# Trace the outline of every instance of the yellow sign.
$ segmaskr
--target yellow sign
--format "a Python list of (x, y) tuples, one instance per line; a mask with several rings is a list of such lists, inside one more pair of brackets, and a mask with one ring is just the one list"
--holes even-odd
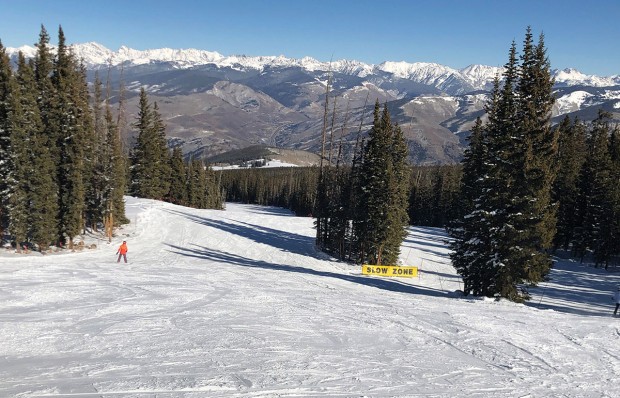
[(411, 266), (388, 266), (366, 265), (362, 265), (362, 273), (366, 275), (374, 275), (390, 277), (405, 277), (410, 278), (417, 277), (418, 273), (418, 268)]

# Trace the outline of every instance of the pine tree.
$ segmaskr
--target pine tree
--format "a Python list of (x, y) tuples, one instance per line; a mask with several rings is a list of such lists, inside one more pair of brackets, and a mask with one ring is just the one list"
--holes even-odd
[(388, 213), (388, 241), (384, 248), (382, 255), (388, 264), (395, 264), (398, 259), (401, 245), (407, 235), (406, 227), (409, 225), (409, 219), (407, 211), (408, 207), (409, 182), (410, 178), (410, 170), (407, 163), (408, 153), (408, 147), (401, 128), (397, 125), (392, 125), (389, 121), (390, 115), (385, 107), (384, 114), (385, 126), (390, 126), (391, 132), (388, 153), (391, 157), (389, 160), (391, 167), (392, 173), (389, 180), (390, 206)]
[(122, 152), (118, 130), (114, 121), (109, 101), (109, 89), (105, 100), (103, 99), (102, 84), (97, 75), (95, 82), (95, 88), (93, 109), (94, 139), (90, 188), (87, 195), (88, 209), (88, 218), (95, 229), (97, 223), (103, 223), (106, 235), (111, 239), (114, 226), (129, 222), (126, 217), (123, 197), (125, 189), (125, 157)]
[(58, 202), (55, 193), (56, 186), (54, 176), (57, 167), (53, 162), (52, 150), (48, 146), (49, 139), (44, 132), (44, 126), (34, 93), (37, 93), (35, 77), (31, 67), (28, 67), (21, 76), (22, 104), (29, 110), (26, 116), (29, 124), (30, 162), (32, 170), (27, 179), (29, 188), (28, 215), (29, 228), (28, 233), (29, 240), (36, 244), (41, 252), (48, 249), (50, 243), (54, 242), (57, 236), (58, 224), (56, 217), (58, 213)]
[(585, 160), (586, 148), (586, 126), (576, 118), (572, 123), (567, 115), (558, 127), (559, 140), (558, 145), (558, 173), (553, 188), (553, 201), (558, 203), (557, 230), (553, 247), (568, 250), (577, 226), (577, 200), (579, 192), (578, 185), (580, 171)]
[(209, 166), (206, 166), (205, 170), (206, 184), (206, 200), (205, 204), (206, 208), (213, 209), (223, 209), (224, 203), (223, 197), (224, 195), (221, 189), (221, 171), (217, 177), (213, 169)]
[(88, 111), (88, 98), (85, 89), (84, 77), (74, 56), (66, 45), (63, 31), (60, 26), (58, 36), (58, 46), (56, 60), (52, 79), (57, 95), (57, 102), (54, 111), (54, 117), (59, 128), (58, 145), (61, 154), (58, 172), (58, 180), (59, 184), (61, 240), (69, 238), (69, 247), (73, 249), (73, 238), (81, 232), (84, 226), (84, 217), (86, 188), (85, 184), (87, 169), (85, 162), (86, 149), (88, 141), (87, 136), (91, 131), (90, 118)]
[[(620, 126), (616, 125), (610, 136), (609, 149), (611, 160), (611, 173), (609, 195), (612, 208), (610, 223), (610, 242), (609, 253), (616, 256), (620, 255), (620, 184), (616, 183), (620, 180)], [(608, 266), (608, 262), (606, 262), (606, 270)]]
[[(549, 251), (555, 231), (555, 206), (551, 200), (551, 189), (556, 173), (557, 131), (550, 128), (551, 107), (554, 101), (551, 90), (553, 85), (542, 34), (537, 45), (533, 45), (531, 31), (528, 27), (524, 43), (521, 65), (517, 64), (516, 43), (512, 43), (502, 85), (495, 78), (493, 94), (487, 105), (488, 121), (483, 130), (480, 162), (468, 157), (464, 169), (466, 182), (474, 189), (464, 189), (464, 202), (473, 202), (473, 210), (456, 223), (453, 235), (455, 239), (453, 260), (458, 271), (465, 279), (465, 293), (471, 292), (477, 295), (499, 296), (518, 301), (528, 298), (527, 292), (521, 288), (523, 283), (536, 284), (544, 278), (551, 266)], [(482, 164), (481, 176), (473, 183), (469, 171), (475, 169)]]
[(166, 134), (166, 127), (161, 117), (156, 101), (153, 105), (153, 123), (152, 127), (153, 131), (155, 164), (154, 165), (154, 177), (152, 183), (155, 189), (154, 196), (156, 199), (163, 200), (170, 188), (170, 155), (167, 143)]
[(138, 131), (137, 143), (133, 150), (131, 171), (132, 181), (132, 193), (137, 196), (161, 200), (169, 193), (170, 165), (170, 158), (165, 135), (165, 126), (162, 120), (156, 103), (152, 106), (148, 100), (146, 92), (142, 87), (140, 94), (138, 117), (134, 126)]
[(152, 111), (144, 88), (140, 88), (139, 109), (137, 119), (134, 125), (138, 132), (137, 140), (132, 154), (131, 177), (131, 191), (133, 195), (146, 198), (154, 198), (154, 190), (151, 183), (154, 173), (153, 166), (154, 152), (152, 148), (153, 141), (152, 118)]
[(40, 115), (43, 125), (43, 134), (40, 139), (45, 142), (45, 145), (50, 151), (51, 160), (55, 168), (52, 174), (52, 178), (53, 184), (50, 188), (48, 195), (55, 200), (56, 204), (53, 210), (53, 216), (56, 221), (54, 224), (55, 228), (54, 234), (57, 241), (61, 241), (62, 234), (58, 220), (60, 216), (59, 172), (58, 168), (61, 163), (60, 140), (60, 130), (59, 123), (56, 113), (58, 97), (56, 89), (52, 80), (52, 75), (54, 68), (54, 60), (50, 49), (49, 40), (49, 36), (43, 24), (40, 31), (38, 44), (36, 44), (37, 50), (34, 60), (34, 66), (35, 78), (37, 89), (37, 99)]
[[(498, 295), (512, 299), (518, 299), (515, 277), (520, 266), (518, 256), (519, 247), (514, 244), (521, 232), (516, 224), (519, 214), (513, 210), (524, 201), (517, 190), (516, 184), (523, 166), (523, 138), (519, 134), (517, 122), (517, 99), (515, 92), (518, 76), (516, 45), (513, 41), (509, 54), (509, 59), (505, 67), (503, 86), (494, 95), (488, 107), (487, 142), (489, 157), (488, 164), (489, 170), (483, 185), (478, 202), (483, 215), (484, 222), (477, 231), (479, 240), (486, 243), (480, 260), (485, 262), (479, 274), (479, 294), (490, 296)], [(489, 234), (484, 238), (482, 234)]]
[(170, 161), (170, 167), (171, 171), (170, 176), (170, 186), (167, 200), (176, 204), (185, 206), (187, 203), (187, 192), (186, 183), (187, 179), (186, 176), (187, 174), (182, 152), (181, 147), (175, 147), (172, 152), (172, 155)]
[(96, 72), (94, 86), (94, 94), (92, 107), (93, 119), (92, 156), (90, 160), (90, 178), (87, 183), (86, 190), (86, 220), (93, 230), (97, 230), (98, 224), (104, 222), (105, 213), (108, 208), (109, 196), (108, 182), (110, 174), (109, 165), (109, 159), (112, 157), (108, 150), (106, 139), (106, 130), (103, 107), (102, 88), (102, 84)]
[(194, 208), (203, 209), (207, 207), (206, 204), (207, 182), (205, 166), (201, 160), (197, 159), (193, 159), (190, 163), (190, 165), (187, 170), (188, 174), (188, 200), (189, 206)]
[(9, 107), (12, 72), (10, 60), (0, 40), (0, 242), (4, 236), (4, 230), (8, 223), (8, 187), (7, 182), (12, 170), (11, 153), (10, 138)]
[[(464, 281), (464, 294), (485, 295), (491, 292), (487, 291), (488, 280), (492, 280), (492, 276), (488, 275), (487, 261), (490, 256), (489, 249), (489, 234), (484, 232), (489, 230), (487, 219), (489, 211), (484, 209), (484, 195), (488, 172), (489, 156), (487, 144), (486, 132), (483, 128), (482, 121), (478, 117), (469, 138), (469, 145), (464, 154), (463, 165), (463, 177), (461, 181), (460, 198), (462, 213), (452, 223), (449, 228), (450, 234), (453, 238), (451, 245), (452, 252), (451, 257), (453, 265)], [(495, 92), (497, 96), (499, 79), (495, 79)]]
[(110, 189), (111, 213), (107, 215), (111, 218), (110, 227), (128, 223), (129, 219), (126, 217), (124, 196), (126, 191), (127, 183), (127, 166), (129, 162), (127, 158), (123, 152), (120, 128), (114, 121), (108, 95), (106, 101), (105, 111), (106, 141), (108, 147), (108, 151), (111, 155), (110, 164)]
[(517, 217), (513, 217), (519, 226), (520, 233), (515, 241), (521, 249), (518, 256), (523, 265), (516, 279), (518, 284), (522, 281), (533, 284), (540, 282), (548, 273), (552, 264), (548, 251), (551, 248), (556, 229), (556, 206), (551, 199), (551, 191), (557, 172), (556, 158), (558, 147), (558, 134), (556, 129), (552, 129), (550, 121), (552, 108), (555, 101), (552, 91), (554, 81), (552, 77), (544, 43), (544, 34), (540, 35), (538, 44), (532, 48), (531, 29), (528, 27), (523, 51), (519, 82), (516, 91), (519, 100), (517, 121), (523, 141), (523, 171), (519, 174), (516, 186), (521, 194), (521, 202), (516, 210)]
[(9, 230), (19, 251), (28, 238), (29, 200), (30, 185), (29, 180), (32, 165), (30, 164), (31, 156), (29, 144), (31, 131), (36, 130), (39, 126), (31, 126), (32, 120), (29, 116), (29, 112), (37, 112), (37, 106), (31, 103), (33, 96), (28, 91), (31, 71), (21, 51), (18, 55), (18, 66), (16, 78), (11, 80), (10, 93), (8, 108), (8, 115), (10, 138), (10, 162), (11, 168), (7, 180), (7, 193), (8, 201), (7, 208), (9, 215)]
[(360, 207), (359, 218), (354, 223), (359, 246), (358, 250), (361, 260), (370, 262), (374, 264), (394, 264), (398, 258), (400, 245), (406, 233), (405, 226), (408, 220), (406, 211), (407, 207), (407, 186), (409, 179), (405, 169), (405, 163), (407, 148), (399, 127), (392, 124), (387, 106), (380, 112), (378, 100), (375, 105), (373, 127), (370, 132), (364, 151), (359, 192), (361, 196), (359, 200)]
[(588, 142), (588, 154), (581, 175), (582, 199), (580, 203), (584, 208), (580, 211), (584, 218), (583, 223), (575, 245), (582, 259), (589, 250), (593, 253), (596, 265), (607, 263), (611, 255), (614, 244), (613, 240), (614, 200), (614, 185), (617, 185), (617, 181), (613, 181), (612, 166), (612, 160), (609, 149), (609, 138), (611, 131), (609, 122), (610, 114), (601, 110), (593, 125), (593, 129)]

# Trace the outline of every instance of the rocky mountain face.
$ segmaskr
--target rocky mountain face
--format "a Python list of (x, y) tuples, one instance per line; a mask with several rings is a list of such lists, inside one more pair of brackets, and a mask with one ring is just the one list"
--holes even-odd
[[(411, 161), (418, 164), (450, 163), (459, 161), (470, 129), (477, 116), (483, 116), (484, 105), (494, 78), (502, 69), (483, 65), (474, 65), (460, 69), (429, 63), (385, 62), (376, 66), (347, 60), (324, 63), (311, 58), (291, 59), (281, 56), (260, 57), (238, 56), (224, 56), (216, 52), (167, 49), (139, 51), (123, 47), (115, 52), (95, 43), (72, 45), (73, 52), (84, 61), (92, 81), (97, 72), (102, 80), (110, 80), (113, 89), (119, 88), (121, 80), (125, 88), (127, 123), (133, 123), (137, 109), (137, 97), (140, 87), (146, 87), (150, 101), (156, 101), (167, 125), (170, 144), (182, 147), (187, 155), (208, 157), (219, 153), (258, 144), (274, 147), (306, 150), (317, 153), (323, 145), (321, 135), (324, 124), (327, 129), (326, 148), (333, 148), (334, 154), (341, 146), (344, 156), (350, 156), (358, 136), (367, 132), (372, 122), (372, 111), (375, 101), (388, 105), (393, 118), (402, 128), (409, 142)], [(554, 121), (568, 114), (587, 121), (595, 118), (600, 107), (613, 113), (616, 120), (620, 120), (620, 75), (609, 77), (588, 76), (571, 69), (555, 71), (557, 101), (554, 110)], [(327, 118), (324, 118), (326, 84), (331, 75), (332, 80)], [(34, 48), (7, 49), (14, 57), (20, 49), (28, 56), (34, 55)], [(128, 141), (133, 133), (128, 129)]]

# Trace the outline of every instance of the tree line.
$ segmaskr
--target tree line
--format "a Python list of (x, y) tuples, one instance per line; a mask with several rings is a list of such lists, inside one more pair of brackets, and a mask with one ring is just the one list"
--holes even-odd
[(125, 188), (124, 167), (119, 132), (108, 103), (91, 104), (85, 69), (67, 47), (63, 30), (59, 28), (56, 54), (52, 55), (46, 30), (41, 28), (35, 57), (27, 61), (23, 53), (19, 53), (15, 71), (4, 47), (0, 44), (0, 187), (2, 193), (0, 203), (0, 226), (3, 237), (7, 229), (20, 251), (22, 244), (29, 243), (44, 251), (52, 244), (72, 247), (74, 238), (88, 225), (104, 224), (109, 227), (126, 222), (123, 195)]
[(620, 255), (620, 129), (611, 123), (611, 113), (599, 111), (598, 116), (590, 126), (577, 119), (564, 118), (558, 127), (559, 140), (558, 147), (558, 171), (551, 196), (557, 205), (557, 224), (553, 244), (554, 250), (563, 249), (582, 261), (588, 256), (597, 266), (603, 266), (607, 269), (612, 259)]
[[(226, 201), (287, 208), (299, 216), (312, 216), (316, 202), (319, 167), (248, 168), (223, 170), (217, 172)], [(408, 204), (407, 211), (411, 225), (446, 227), (459, 211), (460, 186), (462, 170), (462, 165), (409, 165), (407, 173), (409, 177), (408, 188)], [(351, 165), (339, 165), (348, 176)]]
[(58, 44), (53, 55), (48, 33), (42, 25), (34, 57), (28, 60), (20, 51), (15, 67), (0, 41), (0, 237), (10, 239), (19, 251), (28, 244), (45, 253), (51, 245), (73, 248), (73, 239), (87, 228), (102, 229), (111, 237), (113, 228), (130, 221), (126, 218), (123, 195), (127, 194), (170, 201), (188, 206), (222, 208), (222, 198), (212, 174), (201, 161), (185, 161), (178, 149), (170, 154), (165, 137), (165, 126), (155, 104), (150, 104), (143, 89), (140, 98), (140, 113), (133, 127), (138, 137), (129, 159), (121, 137), (123, 100), (115, 116), (110, 104), (110, 87), (108, 83), (105, 92), (98, 75), (90, 93), (85, 68), (68, 47), (62, 27), (58, 31)]

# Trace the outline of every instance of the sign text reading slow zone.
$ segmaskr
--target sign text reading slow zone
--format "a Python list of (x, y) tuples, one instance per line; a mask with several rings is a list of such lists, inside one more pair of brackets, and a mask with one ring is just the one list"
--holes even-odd
[(417, 277), (417, 267), (409, 267), (389, 266), (385, 266), (363, 265), (362, 269), (362, 273), (368, 275), (375, 275), (393, 277)]

